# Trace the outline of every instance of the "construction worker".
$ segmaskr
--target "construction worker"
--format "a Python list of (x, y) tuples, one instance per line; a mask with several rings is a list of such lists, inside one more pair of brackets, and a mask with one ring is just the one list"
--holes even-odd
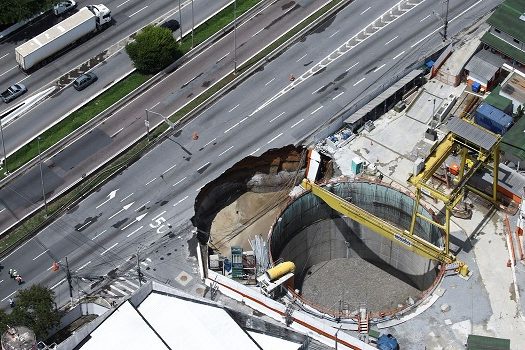
[(9, 269), (9, 275), (12, 279), (13, 277), (13, 272), (14, 270), (13, 269)]
[(19, 275), (17, 275), (15, 279), (19, 285), (23, 283), (23, 280), (21, 276)]

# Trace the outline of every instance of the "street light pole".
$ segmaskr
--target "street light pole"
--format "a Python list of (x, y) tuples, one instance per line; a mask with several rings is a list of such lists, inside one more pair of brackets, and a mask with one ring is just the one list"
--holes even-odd
[(234, 2), (234, 74), (238, 73), (237, 72), (237, 61), (236, 50), (237, 46), (236, 41), (236, 31), (237, 23), (236, 19), (237, 19), (236, 13), (237, 11), (236, 0)]
[(148, 111), (147, 109), (145, 110), (146, 114), (146, 118), (145, 123), (147, 134), (147, 139), (149, 142), (150, 138), (150, 127)]
[(44, 204), (46, 217), (48, 214), (47, 202), (45, 192), (43, 175), (42, 162), (41, 152), (40, 143), (40, 136), (38, 136), (37, 139), (37, 144), (39, 156), (40, 172), (41, 181), (42, 193)]
[(179, 13), (179, 22), (180, 36), (180, 40), (182, 43), (183, 34), (182, 27), (182, 23), (181, 6), (181, 0), (178, 1)]
[(6, 152), (4, 139), (3, 128), (1, 118), (0, 119), (0, 133), (2, 141), (3, 153), (4, 159), (4, 163), (3, 161), (6, 170), (5, 173), (6, 175), (10, 173), (9, 172), (7, 162), (7, 156)]
[(192, 28), (191, 33), (192, 41), (191, 48), (195, 47), (194, 46), (194, 5), (193, 0), (191, 0), (192, 17)]

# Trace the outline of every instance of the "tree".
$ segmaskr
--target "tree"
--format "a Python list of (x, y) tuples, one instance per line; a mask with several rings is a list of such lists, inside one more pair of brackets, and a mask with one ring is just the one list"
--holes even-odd
[(39, 13), (47, 10), (60, 1), (61, 0), (0, 0), (0, 24), (4, 24), (7, 25), (16, 23), (22, 20), (30, 18)]
[(158, 72), (173, 62), (178, 58), (182, 56), (179, 46), (169, 29), (155, 26), (149, 25), (136, 35), (134, 41), (126, 44), (126, 51), (130, 57), (138, 71), (144, 73), (150, 74)]
[(525, 113), (525, 105), (520, 105), (520, 107), (519, 105), (515, 114), (514, 113), (515, 120), (519, 120)]
[(11, 313), (8, 318), (11, 326), (22, 325), (28, 327), (34, 331), (37, 339), (46, 339), (49, 331), (60, 324), (60, 313), (56, 310), (54, 300), (54, 292), (48, 288), (38, 285), (34, 285), (27, 289), (23, 289), (19, 291), (15, 298), (15, 305)]

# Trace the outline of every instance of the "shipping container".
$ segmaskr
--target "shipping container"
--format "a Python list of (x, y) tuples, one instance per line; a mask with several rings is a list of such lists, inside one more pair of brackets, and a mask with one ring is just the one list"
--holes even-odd
[(513, 122), (513, 118), (502, 111), (488, 104), (484, 103), (477, 108), (475, 115), (475, 123), (492, 132), (502, 135), (510, 128)]

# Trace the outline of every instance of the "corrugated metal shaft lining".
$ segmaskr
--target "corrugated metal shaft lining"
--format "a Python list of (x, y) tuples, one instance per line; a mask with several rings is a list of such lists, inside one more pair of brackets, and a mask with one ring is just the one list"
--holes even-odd
[(423, 74), (423, 70), (413, 70), (404, 77), (397, 82), (367, 104), (357, 111), (344, 121), (345, 123), (350, 124), (355, 123), (377, 107), (387, 99), (393, 95), (407, 84), (419, 76)]
[(485, 150), (490, 150), (495, 145), (497, 141), (497, 137), (481, 128), (457, 117), (453, 117), (448, 123), (447, 126), (450, 131), (466, 140), (479, 146)]

